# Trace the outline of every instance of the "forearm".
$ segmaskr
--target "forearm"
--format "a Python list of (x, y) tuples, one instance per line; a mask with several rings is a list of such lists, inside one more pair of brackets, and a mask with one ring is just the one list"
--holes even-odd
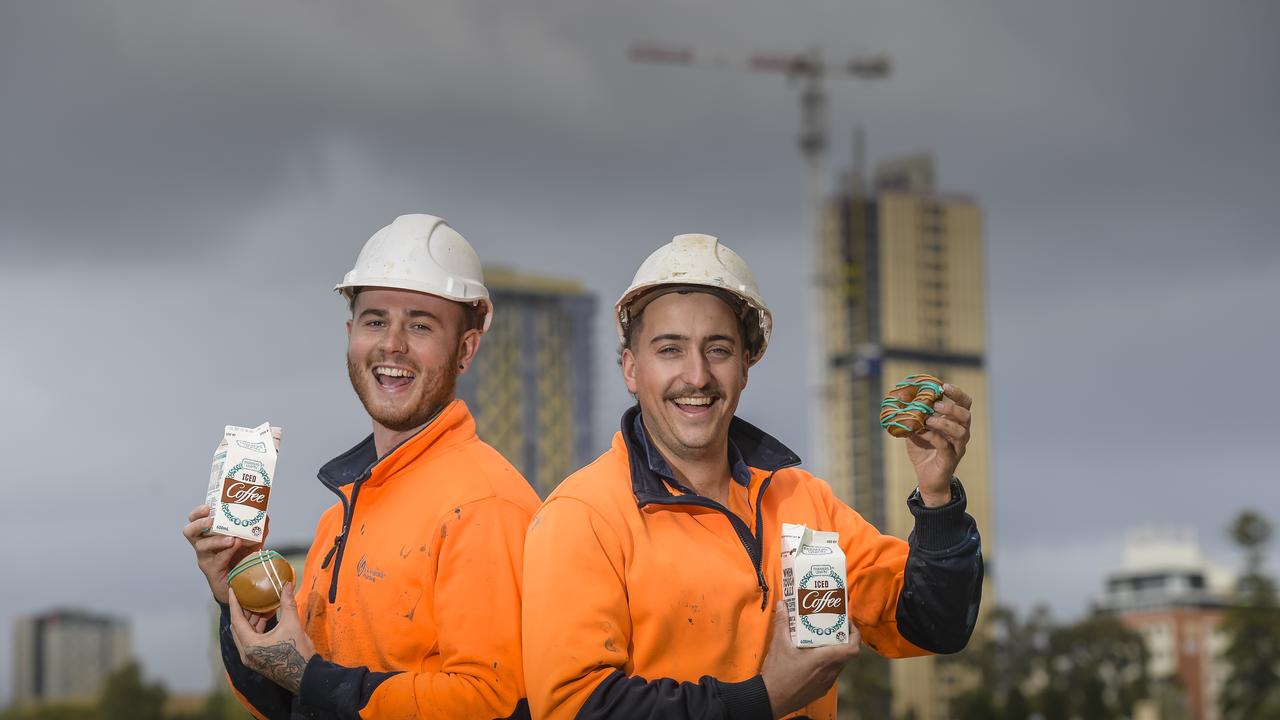
[(219, 636), (220, 652), (229, 682), (239, 701), (256, 717), (272, 720), (289, 718), (294, 695), (266, 677), (245, 666), (241, 661), (239, 652), (232, 637), (230, 622), (230, 608), (226, 605), (220, 604)]
[(527, 703), (501, 688), (514, 686), (514, 682), (497, 680), (495, 676), (445, 672), (374, 672), (365, 667), (346, 667), (315, 656), (307, 664), (302, 677), (299, 699), (303, 705), (345, 720), (376, 720), (380, 718), (418, 717), (422, 716), (467, 719), (528, 718)]
[(767, 691), (760, 675), (741, 682), (727, 683), (710, 676), (704, 676), (697, 682), (680, 682), (669, 678), (647, 679), (623, 674), (620, 670), (606, 671), (582, 679), (594, 687), (584, 702), (575, 707), (572, 702), (548, 709), (543, 715), (548, 718), (579, 718), (589, 720), (617, 720), (659, 718), (674, 720), (771, 720), (773, 716)]
[(928, 507), (917, 494), (908, 503), (917, 522), (909, 540), (910, 548), (896, 610), (897, 628), (905, 639), (926, 650), (937, 653), (956, 653), (967, 644), (977, 620), (984, 570), (980, 536), (973, 518), (964, 512), (968, 501), (958, 480), (952, 480), (951, 502), (937, 507)]

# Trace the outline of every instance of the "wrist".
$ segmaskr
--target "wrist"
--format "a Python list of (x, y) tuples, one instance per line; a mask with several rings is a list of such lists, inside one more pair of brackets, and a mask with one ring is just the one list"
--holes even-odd
[(923, 489), (918, 489), (919, 496), (925, 507), (932, 508), (936, 508), (944, 506), (953, 501), (952, 489), (948, 486), (940, 490), (931, 492)]
[(719, 695), (729, 718), (748, 720), (771, 720), (786, 714), (780, 711), (770, 693), (762, 673), (744, 681), (734, 683), (718, 682)]

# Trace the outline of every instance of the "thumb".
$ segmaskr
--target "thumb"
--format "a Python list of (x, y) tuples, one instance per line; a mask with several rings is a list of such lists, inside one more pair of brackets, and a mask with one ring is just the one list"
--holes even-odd
[(792, 646), (790, 622), (785, 602), (779, 601), (775, 605), (770, 638), (770, 656), (780, 648), (782, 653), (787, 653)]
[(281, 589), (280, 596), (280, 603), (276, 610), (275, 616), (279, 624), (293, 623), (298, 621), (298, 612), (294, 590), (294, 583), (291, 581), (286, 583)]
[(788, 627), (788, 616), (785, 602), (780, 601), (775, 604), (775, 609), (773, 619), (773, 625), (780, 626), (785, 631), (789, 632)]
[(281, 590), (279, 610), (289, 610), (296, 613), (297, 609), (296, 599), (294, 593), (294, 583), (291, 581), (286, 583)]

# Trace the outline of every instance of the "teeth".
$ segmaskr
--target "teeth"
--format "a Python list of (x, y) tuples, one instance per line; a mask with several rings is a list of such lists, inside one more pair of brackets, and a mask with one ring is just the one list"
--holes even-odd
[(404, 369), (388, 367), (379, 367), (374, 370), (375, 374), (383, 375), (391, 377), (414, 377), (412, 373)]
[(709, 397), (681, 397), (674, 400), (675, 403), (679, 405), (694, 406), (709, 406), (713, 399)]

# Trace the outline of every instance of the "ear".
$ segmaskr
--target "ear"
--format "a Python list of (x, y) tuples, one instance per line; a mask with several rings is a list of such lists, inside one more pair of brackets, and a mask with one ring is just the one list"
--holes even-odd
[(346, 322), (346, 329), (348, 342), (350, 342), (352, 332), (353, 324), (353, 319), (348, 319)]
[(482, 333), (477, 329), (470, 329), (463, 333), (459, 340), (458, 357), (459, 366), (458, 371), (459, 375), (464, 374), (469, 368), (474, 358), (480, 344), (482, 337)]
[(634, 396), (637, 392), (636, 371), (636, 359), (630, 348), (623, 348), (621, 355), (621, 362), (624, 381), (627, 388), (628, 392)]

